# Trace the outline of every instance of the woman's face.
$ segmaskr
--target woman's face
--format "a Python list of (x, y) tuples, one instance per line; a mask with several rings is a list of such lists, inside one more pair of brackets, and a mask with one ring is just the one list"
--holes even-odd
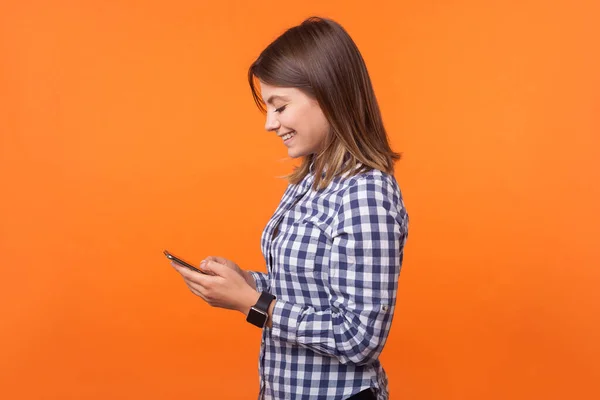
[(324, 144), (330, 128), (329, 124), (316, 100), (309, 97), (297, 88), (281, 87), (269, 85), (261, 81), (260, 84), (262, 97), (267, 109), (265, 129), (276, 133), (287, 147), (289, 157), (295, 158), (317, 153)]

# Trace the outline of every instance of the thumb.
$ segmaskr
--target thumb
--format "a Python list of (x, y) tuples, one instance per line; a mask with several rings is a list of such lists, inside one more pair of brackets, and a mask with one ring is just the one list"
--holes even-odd
[(227, 265), (227, 262), (228, 260), (222, 257), (216, 256), (209, 256), (205, 258), (205, 260), (209, 261), (214, 261), (223, 265)]
[(202, 270), (211, 275), (223, 276), (223, 273), (227, 268), (223, 265), (213, 260), (210, 259), (206, 259), (201, 262), (200, 267)]

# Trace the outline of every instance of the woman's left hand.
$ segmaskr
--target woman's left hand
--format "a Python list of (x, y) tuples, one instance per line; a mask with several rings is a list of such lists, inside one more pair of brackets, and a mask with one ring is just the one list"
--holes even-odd
[(260, 295), (246, 281), (242, 275), (227, 266), (212, 260), (205, 260), (200, 264), (200, 269), (208, 273), (202, 274), (191, 270), (172, 261), (171, 265), (180, 273), (189, 289), (195, 294), (212, 306), (239, 311), (247, 315), (251, 306), (255, 304)]

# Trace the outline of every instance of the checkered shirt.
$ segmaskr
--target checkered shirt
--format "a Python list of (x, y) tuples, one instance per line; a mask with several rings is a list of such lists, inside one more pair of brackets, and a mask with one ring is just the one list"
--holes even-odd
[(380, 400), (388, 399), (387, 376), (378, 358), (388, 337), (396, 304), (398, 282), (408, 230), (408, 217), (395, 176), (376, 170), (351, 177), (337, 177), (323, 190), (315, 191), (311, 189), (315, 174), (310, 173), (299, 183), (288, 186), (277, 209), (263, 231), (261, 245), (268, 273), (252, 271), (258, 292), (267, 291), (276, 296), (271, 328), (263, 328), (259, 364), (260, 386), (259, 399), (344, 399), (367, 388), (372, 388)]

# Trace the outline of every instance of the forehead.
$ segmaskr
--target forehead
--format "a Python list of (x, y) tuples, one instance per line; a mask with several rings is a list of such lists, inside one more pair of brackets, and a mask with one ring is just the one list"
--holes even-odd
[(276, 100), (283, 101), (288, 101), (299, 96), (304, 95), (299, 89), (290, 87), (283, 87), (270, 85), (261, 81), (260, 82), (260, 88), (261, 96), (264, 102), (269, 104), (273, 104)]

